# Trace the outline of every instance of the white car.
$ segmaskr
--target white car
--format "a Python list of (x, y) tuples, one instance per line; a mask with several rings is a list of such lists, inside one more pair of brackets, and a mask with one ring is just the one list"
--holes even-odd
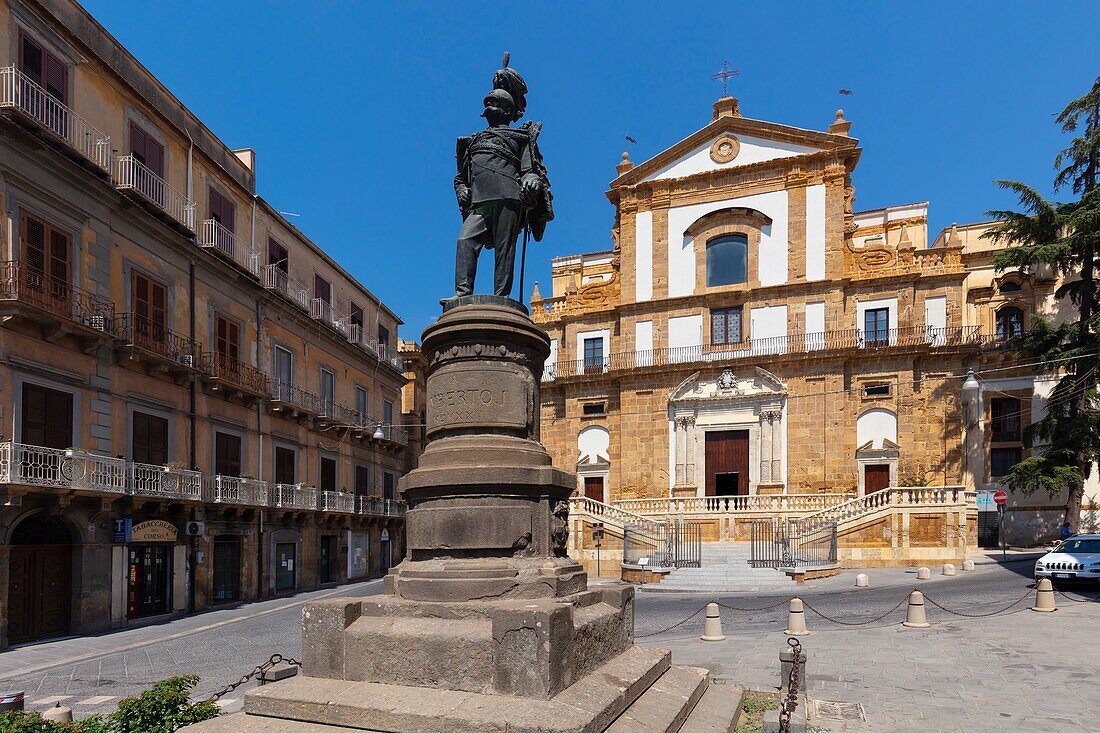
[(1100, 581), (1100, 535), (1093, 534), (1075, 536), (1063, 541), (1036, 562), (1034, 575), (1036, 579), (1049, 578), (1052, 582), (1063, 581)]

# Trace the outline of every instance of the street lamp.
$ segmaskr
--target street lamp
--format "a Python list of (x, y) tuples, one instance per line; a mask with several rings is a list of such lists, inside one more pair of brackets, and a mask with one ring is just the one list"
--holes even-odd
[(382, 428), (382, 423), (378, 423), (375, 431), (373, 435), (374, 439), (379, 441), (385, 439), (385, 435)]
[(973, 369), (969, 369), (966, 379), (962, 386), (962, 392), (968, 399), (976, 395), (979, 390), (980, 392), (981, 385), (977, 379)]

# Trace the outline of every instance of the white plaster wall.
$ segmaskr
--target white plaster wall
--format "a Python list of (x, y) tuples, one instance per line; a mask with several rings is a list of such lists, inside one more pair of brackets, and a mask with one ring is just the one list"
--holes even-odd
[(647, 366), (652, 364), (653, 334), (653, 325), (652, 321), (640, 321), (635, 323), (635, 342), (636, 362), (638, 366)]
[(550, 353), (544, 367), (544, 379), (553, 379), (554, 369), (558, 362), (558, 339), (551, 339), (550, 346)]
[(668, 334), (669, 348), (684, 347), (696, 347), (702, 345), (702, 314), (669, 318)]
[(925, 325), (930, 328), (941, 329), (946, 328), (946, 296), (934, 296), (925, 299)]
[(579, 457), (578, 462), (585, 462), (589, 464), (595, 464), (602, 460), (606, 462), (610, 461), (608, 450), (610, 443), (609, 431), (600, 426), (589, 426), (580, 431), (578, 435), (578, 445)]
[[(750, 277), (754, 270), (761, 285), (774, 285), (786, 283), (788, 274), (788, 195), (786, 189), (767, 193), (668, 209), (668, 273), (670, 297), (694, 294), (696, 286), (696, 246), (693, 238), (683, 234), (696, 220), (714, 211), (731, 207), (743, 207), (758, 210), (772, 219), (772, 224), (762, 228), (757, 260), (748, 262)], [(700, 256), (706, 255), (700, 250)]]
[(750, 317), (750, 330), (751, 346), (753, 353), (785, 353), (787, 349), (787, 305), (751, 309)]
[(716, 135), (686, 155), (663, 167), (643, 180), (648, 181), (688, 176), (721, 168), (729, 168), (816, 152), (818, 148), (809, 147), (749, 136), (735, 135), (741, 145), (737, 155), (732, 161), (722, 164), (714, 162), (710, 156), (710, 148), (719, 136)]
[(806, 281), (813, 281), (825, 279), (826, 246), (825, 229), (825, 204), (826, 200), (824, 184), (816, 184), (807, 187), (806, 234)]
[(805, 338), (805, 345), (807, 349), (819, 349), (824, 348), (825, 342), (824, 338), (825, 324), (825, 301), (819, 301), (806, 303)]
[(897, 444), (897, 415), (891, 411), (883, 409), (873, 409), (860, 416), (857, 420), (857, 437), (856, 442), (857, 448), (863, 446), (869, 441), (874, 441), (871, 447), (875, 449), (882, 449), (884, 439)]
[(635, 259), (636, 301), (646, 301), (652, 299), (653, 283), (653, 268), (652, 211), (646, 211), (635, 214)]

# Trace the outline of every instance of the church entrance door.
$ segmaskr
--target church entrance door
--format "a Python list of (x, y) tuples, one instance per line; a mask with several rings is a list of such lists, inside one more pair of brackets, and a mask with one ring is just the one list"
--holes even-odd
[(707, 496), (720, 496), (747, 495), (749, 491), (749, 433), (746, 429), (735, 431), (706, 431), (705, 436), (705, 492)]

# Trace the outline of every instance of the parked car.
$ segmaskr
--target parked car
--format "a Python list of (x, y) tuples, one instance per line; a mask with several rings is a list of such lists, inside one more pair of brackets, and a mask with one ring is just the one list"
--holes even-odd
[(1100, 582), (1100, 534), (1087, 534), (1075, 536), (1061, 542), (1048, 553), (1036, 561), (1035, 570), (1035, 579), (1048, 578), (1053, 582), (1062, 581), (1085, 581)]

